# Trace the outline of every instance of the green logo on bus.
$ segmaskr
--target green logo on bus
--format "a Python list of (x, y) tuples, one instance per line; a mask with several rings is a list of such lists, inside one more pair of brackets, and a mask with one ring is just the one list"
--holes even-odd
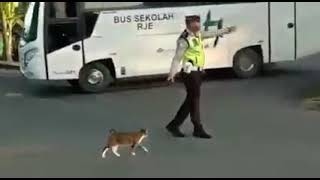
[[(222, 19), (216, 20), (211, 20), (211, 11), (209, 10), (206, 17), (206, 21), (203, 23), (204, 29), (204, 31), (209, 31), (209, 27), (216, 26), (217, 26), (217, 28), (218, 30), (223, 28), (223, 21)], [(219, 37), (216, 37), (214, 44), (214, 46), (215, 48), (218, 42), (219, 38)], [(221, 35), (220, 37), (222, 37)]]

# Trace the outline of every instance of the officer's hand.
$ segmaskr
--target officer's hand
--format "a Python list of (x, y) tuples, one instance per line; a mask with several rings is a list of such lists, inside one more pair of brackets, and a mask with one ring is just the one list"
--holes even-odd
[(230, 26), (232, 27), (227, 27), (227, 29), (228, 33), (232, 33), (232, 32), (236, 31), (236, 26)]

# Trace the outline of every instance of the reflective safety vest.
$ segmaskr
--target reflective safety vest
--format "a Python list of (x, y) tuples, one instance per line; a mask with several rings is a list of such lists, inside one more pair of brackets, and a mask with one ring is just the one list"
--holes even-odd
[(185, 51), (183, 60), (186, 64), (186, 62), (190, 62), (195, 66), (202, 68), (204, 67), (205, 59), (205, 55), (203, 43), (201, 38), (201, 34), (200, 33), (198, 37), (194, 36), (189, 36), (184, 39), (188, 42), (188, 49)]

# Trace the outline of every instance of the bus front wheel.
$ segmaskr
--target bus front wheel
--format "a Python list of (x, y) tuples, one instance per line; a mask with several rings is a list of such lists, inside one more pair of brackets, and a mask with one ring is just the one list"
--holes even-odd
[(246, 48), (237, 52), (234, 58), (233, 67), (233, 69), (236, 75), (241, 78), (250, 78), (256, 76), (261, 72), (263, 63), (262, 62), (262, 55), (258, 53), (258, 52), (251, 48)]
[(114, 79), (111, 74), (109, 69), (104, 65), (101, 63), (97, 62), (95, 63), (87, 64), (81, 69), (79, 77), (79, 85), (82, 90), (86, 92), (93, 93), (97, 93), (105, 91), (110, 85), (114, 80)]

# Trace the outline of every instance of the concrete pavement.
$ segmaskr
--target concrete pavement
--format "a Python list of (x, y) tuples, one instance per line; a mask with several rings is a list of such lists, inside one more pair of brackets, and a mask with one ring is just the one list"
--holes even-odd
[[(163, 128), (174, 115), (185, 95), (182, 85), (156, 87), (157, 83), (147, 88), (125, 89), (96, 95), (76, 93), (63, 82), (48, 82), (27, 81), (21, 76), (10, 71), (0, 73), (0, 123), (0, 177), (7, 177), (319, 177), (320, 155), (320, 126), (319, 113), (306, 111), (301, 107), (301, 102), (306, 93), (312, 90), (320, 80), (320, 63), (315, 55), (301, 62), (281, 64), (261, 77), (248, 80), (239, 80), (226, 73), (212, 72), (211, 77), (202, 85), (202, 119), (206, 127), (215, 137), (211, 140), (200, 140), (190, 137), (183, 139), (175, 139), (169, 136)], [(143, 128), (144, 126), (150, 130), (150, 136), (145, 145), (150, 149), (149, 155), (140, 150), (135, 157), (130, 156), (128, 150), (120, 150), (121, 158), (117, 158), (110, 153), (106, 159), (101, 159), (101, 149), (109, 129), (113, 128), (125, 131)], [(192, 129), (191, 125), (188, 121), (182, 129), (191, 137)]]

